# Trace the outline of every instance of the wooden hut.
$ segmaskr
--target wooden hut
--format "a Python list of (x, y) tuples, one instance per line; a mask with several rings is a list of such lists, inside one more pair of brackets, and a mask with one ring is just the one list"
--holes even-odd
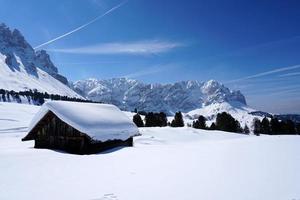
[(55, 149), (77, 154), (88, 154), (100, 152), (112, 148), (120, 146), (133, 146), (133, 139), (132, 137), (138, 134), (138, 129), (130, 119), (121, 111), (116, 106), (105, 104), (83, 103), (58, 101), (49, 101), (42, 106), (40, 110), (33, 119), (29, 127), (29, 132), (21, 141), (35, 140), (35, 148), (44, 148)]

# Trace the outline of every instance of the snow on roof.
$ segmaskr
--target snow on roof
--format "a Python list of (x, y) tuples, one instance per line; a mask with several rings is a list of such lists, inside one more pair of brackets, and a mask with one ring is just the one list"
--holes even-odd
[(29, 126), (29, 133), (49, 111), (53, 112), (55, 115), (63, 121), (79, 131), (86, 134), (95, 140), (104, 142), (105, 141), (115, 139), (125, 140), (129, 138), (138, 134), (138, 129), (132, 121), (120, 109), (113, 105), (106, 104), (86, 103), (71, 102), (61, 101), (51, 101), (44, 103), (39, 112), (35, 116), (32, 120)]

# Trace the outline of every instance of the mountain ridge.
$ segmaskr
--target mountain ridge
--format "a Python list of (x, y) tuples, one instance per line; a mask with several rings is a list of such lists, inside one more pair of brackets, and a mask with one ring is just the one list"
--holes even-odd
[(123, 110), (132, 110), (136, 109), (141, 111), (164, 112), (172, 114), (178, 111), (187, 112), (213, 103), (232, 102), (239, 102), (245, 105), (247, 105), (244, 95), (239, 91), (233, 91), (226, 87), (222, 84), (214, 80), (206, 81), (208, 82), (190, 81), (182, 81), (171, 84), (158, 84), (160, 83), (150, 84), (135, 80), (126, 78), (116, 78), (104, 80), (100, 80), (91, 78), (86, 80), (80, 80), (72, 83), (72, 88), (77, 92), (87, 98), (92, 100), (115, 104)]
[(35, 89), (41, 92), (46, 92), (50, 94), (56, 94), (64, 96), (77, 97), (82, 98), (68, 86), (68, 82), (67, 78), (58, 73), (58, 69), (52, 62), (49, 56), (45, 50), (35, 51), (29, 43), (25, 39), (18, 29), (14, 29), (12, 30), (3, 23), (0, 23), (0, 89), (12, 90), (17, 91), (33, 90)]

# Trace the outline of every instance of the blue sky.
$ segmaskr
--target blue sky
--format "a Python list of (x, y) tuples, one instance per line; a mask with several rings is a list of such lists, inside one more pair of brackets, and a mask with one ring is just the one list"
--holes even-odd
[[(151, 83), (169, 83), (182, 80), (194, 80), (205, 81), (211, 79), (218, 80), (233, 89), (240, 89), (245, 95), (250, 106), (269, 112), (292, 113), (300, 113), (300, 57), (300, 2), (296, 0), (271, 0), (250, 1), (218, 0), (197, 1), (191, 0), (186, 1), (156, 0), (129, 0), (125, 2), (118, 0), (17, 0), (0, 0), (0, 17), (2, 21), (12, 28), (18, 28), (24, 35), (31, 45), (35, 47), (75, 29), (98, 17), (93, 23), (60, 39), (42, 47), (50, 52), (52, 59), (62, 73), (73, 81), (90, 77), (99, 78), (127, 77)], [(104, 16), (99, 17), (119, 4), (123, 4)]]

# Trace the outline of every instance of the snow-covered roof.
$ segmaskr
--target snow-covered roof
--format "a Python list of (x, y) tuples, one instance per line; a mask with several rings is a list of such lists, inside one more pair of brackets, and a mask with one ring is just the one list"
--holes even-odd
[(49, 101), (44, 103), (39, 112), (35, 116), (32, 120), (29, 126), (29, 133), (49, 111), (53, 112), (55, 115), (63, 121), (79, 131), (86, 134), (95, 140), (104, 142), (105, 141), (115, 139), (125, 140), (129, 138), (138, 134), (138, 129), (132, 121), (120, 109), (113, 105), (106, 104), (86, 103), (71, 102), (61, 101)]

